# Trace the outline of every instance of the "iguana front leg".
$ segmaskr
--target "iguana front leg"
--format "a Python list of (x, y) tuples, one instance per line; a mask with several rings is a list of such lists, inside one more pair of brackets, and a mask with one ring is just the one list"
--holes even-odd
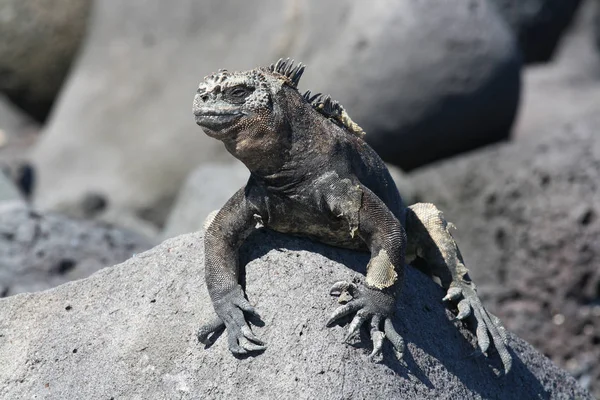
[(449, 231), (450, 225), (445, 219), (442, 212), (431, 203), (417, 203), (407, 208), (406, 225), (408, 239), (407, 254), (422, 257), (425, 261), (424, 272), (439, 277), (447, 293), (443, 300), (447, 301), (451, 300), (458, 301), (458, 310), (457, 319), (462, 320), (470, 316), (474, 317), (476, 324), (476, 333), (480, 350), (485, 354), (489, 347), (491, 338), (501, 358), (506, 373), (511, 369), (512, 359), (507, 349), (507, 337), (506, 332), (499, 319), (487, 311), (483, 306), (477, 294), (476, 287), (469, 277), (468, 272), (456, 243)]
[(371, 258), (368, 264), (365, 284), (358, 285), (344, 281), (335, 283), (331, 289), (331, 295), (341, 296), (344, 292), (353, 298), (337, 309), (327, 322), (327, 327), (344, 316), (356, 313), (350, 324), (346, 340), (355, 335), (363, 324), (370, 320), (371, 336), (373, 343), (373, 351), (369, 357), (372, 358), (381, 352), (384, 337), (387, 337), (395, 347), (398, 358), (402, 357), (404, 346), (403, 340), (393, 327), (391, 318), (396, 308), (396, 298), (403, 281), (404, 273), (404, 254), (406, 239), (404, 228), (382, 201), (367, 188), (361, 185), (352, 186), (349, 180), (345, 179), (335, 187), (333, 194), (325, 197), (333, 214), (348, 221), (349, 235), (358, 235), (367, 245), (371, 253)]
[(209, 335), (224, 325), (227, 331), (229, 348), (232, 353), (239, 354), (265, 349), (264, 343), (256, 337), (247, 324), (244, 312), (259, 316), (246, 298), (239, 282), (238, 249), (251, 231), (255, 223), (254, 218), (254, 213), (247, 201), (242, 187), (215, 216), (206, 229), (204, 238), (205, 246), (205, 281), (216, 313), (218, 317), (202, 326), (198, 332), (198, 338), (201, 342), (206, 344), (210, 342)]

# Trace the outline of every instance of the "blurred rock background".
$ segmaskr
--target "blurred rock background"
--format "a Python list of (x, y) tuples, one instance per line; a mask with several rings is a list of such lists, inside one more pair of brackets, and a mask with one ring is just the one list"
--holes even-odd
[(207, 214), (220, 206), (247, 179), (247, 171), (193, 123), (190, 103), (200, 79), (218, 68), (247, 69), (289, 56), (308, 65), (299, 89), (330, 93), (367, 132), (367, 140), (389, 164), (406, 202), (429, 201), (437, 203), (460, 229), (455, 234), (487, 304), (512, 331), (532, 343), (600, 397), (600, 198), (600, 145), (597, 130), (600, 123), (600, 8), (598, 0), (413, 0), (368, 2), (299, 0), (220, 1), (100, 0), (5, 0), (0, 6), (0, 296), (46, 288), (118, 263), (168, 237), (200, 229)]

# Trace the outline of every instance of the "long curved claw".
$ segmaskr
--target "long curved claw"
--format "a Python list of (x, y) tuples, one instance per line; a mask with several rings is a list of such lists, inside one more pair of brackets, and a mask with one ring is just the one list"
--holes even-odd
[(256, 344), (263, 346), (265, 345), (265, 342), (259, 339), (251, 330), (248, 326), (242, 326), (241, 331), (242, 335), (247, 339), (255, 343)]
[(479, 347), (483, 353), (487, 356), (487, 352), (491, 344), (493, 343), (502, 361), (506, 374), (510, 371), (512, 364), (512, 358), (507, 348), (508, 342), (508, 336), (505, 329), (497, 317), (489, 313), (483, 306), (476, 292), (475, 284), (469, 282), (454, 283), (451, 286), (443, 300), (446, 301), (451, 300), (455, 301), (461, 299), (457, 306), (458, 312), (456, 319), (463, 320), (472, 315), (476, 323), (476, 335)]
[(266, 349), (265, 343), (258, 338), (252, 331), (248, 325), (244, 313), (249, 313), (257, 318), (261, 318), (255, 309), (244, 296), (241, 287), (237, 287), (214, 302), (214, 307), (218, 317), (216, 317), (200, 328), (197, 335), (200, 342), (207, 344), (211, 342), (210, 334), (225, 326), (227, 332), (229, 349), (232, 353), (240, 355), (255, 351), (261, 351)]
[(502, 324), (498, 317), (488, 312), (489, 317), (490, 317), (494, 324), (498, 327), (498, 331), (501, 337), (504, 344), (507, 345), (508, 343), (508, 337), (507, 332), (505, 328)]
[(371, 336), (371, 340), (373, 341), (373, 350), (369, 356), (369, 359), (373, 361), (376, 356), (381, 353), (385, 336), (385, 334), (381, 331), (380, 327), (381, 321), (381, 316), (375, 315), (371, 320), (371, 330), (370, 332)]
[(463, 320), (472, 314), (472, 308), (467, 300), (463, 299), (458, 303), (457, 307), (459, 312), (458, 313), (456, 317), (456, 319), (461, 320)]
[(368, 313), (364, 309), (360, 309), (356, 314), (350, 324), (348, 330), (348, 332), (344, 340), (345, 342), (349, 342), (351, 338), (355, 336), (359, 331), (360, 327), (366, 322), (369, 317)]
[(486, 353), (489, 348), (490, 344), (490, 340), (489, 336), (490, 332), (483, 316), (481, 309), (475, 308), (474, 311), (475, 318), (477, 322), (476, 333), (478, 344), (482, 352)]
[(208, 322), (199, 328), (197, 335), (198, 340), (202, 343), (206, 345), (212, 344), (214, 342), (208, 338), (209, 336), (216, 331), (224, 326), (224, 322), (218, 317), (215, 317), (214, 319)]
[(358, 301), (355, 301), (348, 303), (337, 308), (332, 314), (326, 323), (326, 326), (329, 327), (335, 323), (335, 321), (352, 313), (357, 311), (363, 307), (362, 303)]
[[(382, 352), (384, 340), (387, 337), (391, 342), (394, 347), (396, 355), (400, 359), (402, 358), (404, 349), (404, 342), (402, 338), (396, 331), (393, 326), (389, 316), (393, 314), (395, 309), (395, 302), (394, 297), (377, 290), (342, 281), (334, 284), (331, 289), (330, 293), (335, 296), (350, 295), (352, 298), (345, 304), (337, 308), (327, 322), (327, 326), (331, 326), (335, 321), (356, 311), (356, 314), (349, 325), (348, 332), (345, 338), (346, 342), (353, 337), (359, 332), (361, 326), (370, 320), (370, 333), (373, 344), (373, 349), (368, 357), (371, 361)], [(383, 331), (380, 327), (383, 320), (384, 326)]]
[(404, 341), (400, 335), (396, 331), (390, 318), (386, 318), (384, 324), (384, 331), (386, 336), (390, 341), (394, 347), (397, 358), (400, 360), (403, 358), (404, 348)]
[(255, 343), (254, 343), (245, 337), (241, 337), (243, 338), (238, 339), (239, 345), (240, 347), (249, 352), (254, 351), (262, 351), (266, 349), (266, 346)]
[(259, 314), (253, 306), (244, 298), (240, 299), (238, 299), (234, 304), (238, 306), (241, 310), (250, 314), (256, 318), (260, 319), (260, 315)]
[(331, 286), (330, 291), (330, 295), (335, 296), (339, 296), (342, 292), (347, 291), (353, 291), (356, 287), (357, 286), (353, 284), (345, 281), (338, 281)]
[(456, 287), (450, 287), (446, 295), (442, 300), (445, 301), (459, 300), (462, 296), (462, 291), (460, 288)]

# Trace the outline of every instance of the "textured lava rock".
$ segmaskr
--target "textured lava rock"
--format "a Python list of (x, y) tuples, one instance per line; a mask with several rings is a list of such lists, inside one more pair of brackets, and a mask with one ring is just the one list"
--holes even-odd
[(352, 346), (342, 343), (346, 329), (340, 326), (325, 328), (324, 322), (337, 303), (327, 294), (330, 285), (340, 279), (352, 279), (354, 274), (345, 264), (361, 270), (367, 262), (367, 255), (332, 248), (304, 240), (260, 232), (255, 233), (243, 251), (248, 297), (261, 311), (265, 326), (254, 330), (270, 345), (263, 354), (237, 359), (228, 352), (225, 334), (206, 350), (196, 341), (195, 330), (213, 314), (203, 277), (203, 251), (201, 234), (184, 235), (167, 241), (150, 251), (140, 254), (121, 265), (105, 269), (87, 279), (66, 284), (46, 292), (14, 296), (0, 301), (0, 393), (1, 398), (28, 398), (38, 396), (69, 398), (310, 398), (328, 399), (351, 398), (371, 399), (392, 398), (415, 399), (500, 398), (591, 398), (573, 379), (522, 340), (511, 335), (510, 343), (515, 360), (510, 375), (497, 377), (496, 368), (501, 366), (497, 357), (472, 356), (474, 338), (457, 323), (452, 322), (441, 301), (443, 290), (419, 272), (408, 268), (405, 288), (398, 304), (398, 316), (394, 322), (408, 344), (403, 363), (398, 362), (386, 346), (382, 363), (368, 362), (367, 336), (363, 331), (361, 342)]
[(426, 168), (412, 175), (412, 181), (421, 200), (435, 202), (458, 228), (455, 235), (474, 279), (479, 283), (480, 293), (491, 310), (503, 320), (508, 329), (520, 335), (576, 376), (583, 385), (590, 387), (596, 396), (600, 397), (600, 298), (600, 139), (597, 133), (600, 119), (596, 113), (567, 127), (526, 137), (513, 143), (478, 152), (469, 156)]
[(513, 136), (518, 137), (533, 135), (541, 135), (577, 122), (597, 112), (600, 101), (600, 53), (596, 51), (591, 37), (593, 30), (595, 10), (600, 2), (590, 1), (583, 5), (571, 27), (562, 40), (551, 63), (529, 66), (523, 73), (523, 96)]
[(76, 220), (53, 214), (41, 214), (24, 206), (5, 208), (0, 202), (0, 297), (28, 291), (35, 291), (49, 288), (71, 280), (83, 278), (102, 268), (125, 260), (136, 253), (151, 248), (151, 242), (139, 235), (103, 224), (88, 221)]

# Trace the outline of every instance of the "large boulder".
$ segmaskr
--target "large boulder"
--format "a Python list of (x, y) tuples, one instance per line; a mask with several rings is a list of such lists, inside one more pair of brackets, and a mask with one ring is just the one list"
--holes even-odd
[[(310, 89), (330, 93), (345, 106), (352, 117), (367, 133), (366, 139), (385, 160), (407, 170), (508, 137), (518, 104), (520, 87), (520, 58), (512, 34), (487, 0), (465, 1), (460, 0), (406, 1), (355, 2), (345, 8), (337, 3), (310, 2), (304, 4), (305, 16), (298, 16), (297, 29), (304, 31), (293, 43), (293, 53), (309, 64), (304, 84)], [(329, 13), (338, 17), (336, 23), (324, 24), (316, 16), (322, 13)], [(317, 45), (325, 51), (311, 52)]]
[[(100, 269), (128, 259), (135, 254), (151, 247), (151, 242), (143, 237), (134, 233), (99, 223), (70, 219), (60, 215), (39, 213), (17, 202), (18, 198), (9, 202), (0, 200), (0, 297), (7, 296), (22, 292), (43, 290), (72, 280), (86, 277)], [(0, 196), (2, 193), (2, 181), (0, 176)]]
[(263, 0), (237, 3), (183, 0), (174, 8), (171, 3), (133, 0), (126, 2), (96, 1), (90, 33), (85, 48), (47, 129), (33, 156), (40, 174), (36, 203), (45, 209), (67, 204), (79, 208), (87, 196), (100, 194), (111, 207), (126, 208), (162, 226), (172, 201), (188, 173), (200, 163), (230, 160), (221, 143), (209, 138), (194, 124), (190, 109), (194, 91), (203, 76), (219, 68), (246, 69), (270, 63), (287, 54), (310, 64), (300, 88), (328, 92), (343, 103), (355, 120), (367, 130), (369, 139), (388, 159), (407, 167), (506, 137), (516, 108), (519, 83), (519, 65), (511, 35), (484, 0), (475, 0), (472, 7), (459, 0), (439, 1), (433, 6), (411, 1), (382, 1), (371, 4), (359, 2), (308, 2)]
[(45, 119), (74, 59), (87, 27), (87, 18), (92, 0), (73, 1), (69, 0), (5, 0), (0, 3), (0, 66), (0, 92), (6, 93), (15, 102), (39, 120)]
[(478, 152), (469, 156), (426, 168), (410, 175), (420, 199), (437, 204), (458, 228), (455, 234), (474, 280), (479, 283), (480, 293), (491, 310), (502, 319), (509, 330), (516, 332), (574, 375), (600, 398), (600, 258), (600, 138), (598, 131), (600, 116), (596, 113), (565, 128), (526, 137), (509, 144)]
[(490, 0), (497, 6), (500, 13), (511, 27), (516, 35), (526, 63), (535, 63), (546, 62), (550, 60), (564, 32), (568, 27), (582, 0)]
[(200, 324), (214, 315), (203, 278), (203, 239), (201, 234), (184, 235), (170, 240), (115, 267), (105, 269), (87, 279), (70, 283), (42, 293), (18, 295), (0, 301), (0, 394), (2, 398), (50, 397), (55, 398), (346, 398), (379, 399), (499, 398), (592, 399), (574, 380), (522, 340), (511, 334), (509, 341), (514, 361), (512, 371), (506, 376), (498, 376), (499, 359), (493, 351), (488, 358), (474, 355), (474, 337), (458, 323), (452, 321), (442, 302), (443, 290), (424, 275), (409, 267), (394, 324), (406, 340), (407, 347), (403, 361), (398, 363), (387, 346), (382, 363), (368, 361), (368, 335), (363, 331), (361, 342), (351, 346), (343, 343), (346, 327), (325, 328), (324, 323), (336, 304), (327, 293), (331, 283), (341, 279), (352, 279), (354, 274), (347, 266), (363, 270), (368, 255), (332, 248), (309, 241), (259, 231), (253, 236), (242, 251), (249, 299), (258, 307), (266, 324), (255, 330), (269, 345), (263, 354), (235, 359), (228, 350), (226, 336), (222, 335), (211, 348), (206, 349), (198, 343), (195, 333)]
[(597, 111), (600, 103), (600, 53), (595, 50), (592, 38), (595, 10), (600, 1), (587, 1), (582, 7), (569, 31), (563, 38), (552, 63), (531, 66), (523, 71), (523, 94), (519, 116), (515, 125), (514, 137), (544, 134), (558, 128), (573, 124)]
[(4, 155), (5, 149), (14, 141), (18, 141), (21, 137), (39, 129), (36, 123), (28, 116), (11, 103), (6, 96), (0, 94), (0, 155)]
[(4, 173), (0, 169), (0, 212), (9, 210), (25, 208), (26, 204), (18, 189), (8, 175)]
[(593, 13), (594, 17), (593, 22), (593, 29), (595, 44), (598, 52), (599, 50), (600, 52), (600, 1), (597, 0), (593, 0), (594, 5), (594, 9)]

